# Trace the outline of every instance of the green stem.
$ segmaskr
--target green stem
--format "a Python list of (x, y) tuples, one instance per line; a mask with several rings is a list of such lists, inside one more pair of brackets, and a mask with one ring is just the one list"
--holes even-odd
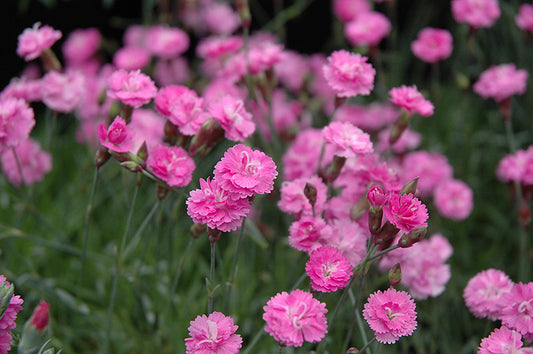
[(81, 267), (80, 282), (84, 276), (84, 270), (86, 258), (87, 251), (88, 237), (89, 231), (90, 217), (92, 210), (94, 197), (97, 185), (99, 170), (98, 168), (95, 168), (95, 172), (94, 175), (90, 194), (85, 216), (85, 223), (83, 237), (83, 242), (81, 258)]
[(242, 242), (244, 227), (245, 222), (247, 218), (243, 218), (243, 219), (239, 234), (236, 248), (232, 266), (232, 270), (229, 282), (227, 284), (227, 288), (225, 300), (224, 313), (228, 313), (233, 283), (237, 275), (237, 262)]
[(369, 349), (369, 346), (373, 344), (375, 341), (376, 343), (376, 337), (373, 337), (370, 341), (365, 344), (360, 350), (360, 352), (364, 352), (362, 351)]
[(393, 246), (392, 246), (389, 248), (381, 251), (369, 257), (368, 257), (367, 261), (369, 261), (369, 262), (379, 257), (380, 257), (385, 254), (398, 248), (399, 248), (399, 245), (397, 244)]
[(17, 167), (18, 172), (20, 177), (20, 181), (23, 186), (26, 186), (26, 183), (24, 179), (22, 167), (20, 160), (16, 151), (15, 147), (12, 147), (12, 152), (14, 156)]
[(119, 259), (124, 249), (127, 237), (130, 227), (134, 209), (136, 202), (137, 197), (140, 187), (138, 184), (135, 189), (133, 197), (131, 202), (131, 206), (129, 210), (125, 227), (120, 246), (118, 254)]
[(256, 345), (266, 332), (265, 332), (263, 327), (261, 327), (255, 335), (250, 343), (247, 347), (242, 353), (243, 354), (248, 354)]
[(118, 280), (119, 275), (120, 271), (118, 261), (118, 254), (117, 256), (117, 262), (113, 278), (112, 288), (110, 296), (110, 299), (108, 307), (107, 320), (107, 327), (104, 345), (103, 348), (103, 353), (108, 353), (109, 349), (112, 327), (114, 307), (116, 296)]
[(216, 241), (211, 241), (210, 239), (210, 248), (211, 252), (210, 263), (210, 269), (208, 283), (208, 307), (207, 312), (208, 314), (212, 313), (213, 309), (214, 297), (214, 292), (215, 290), (213, 286), (214, 282), (215, 266), (215, 247)]
[(134, 251), (140, 241), (141, 234), (144, 230), (155, 213), (159, 207), (162, 202), (158, 199), (152, 208), (143, 221), (139, 228), (134, 235), (126, 247), (124, 251), (121, 256), (121, 263)]

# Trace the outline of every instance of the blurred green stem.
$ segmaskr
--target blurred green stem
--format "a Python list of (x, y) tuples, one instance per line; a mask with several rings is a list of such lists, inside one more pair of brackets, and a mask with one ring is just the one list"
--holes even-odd
[(363, 346), (360, 350), (360, 352), (362, 352), (370, 348), (368, 347), (373, 344), (376, 340), (376, 337), (373, 338)]
[(94, 197), (97, 185), (98, 178), (99, 172), (99, 168), (95, 168), (95, 171), (94, 175), (90, 194), (85, 216), (85, 223), (83, 237), (83, 242), (81, 258), (81, 267), (80, 282), (84, 276), (84, 270), (86, 258), (87, 250), (88, 236), (89, 230), (90, 218), (92, 210)]
[(210, 263), (210, 269), (208, 283), (208, 307), (207, 312), (208, 314), (212, 313), (213, 309), (214, 297), (214, 292), (215, 290), (213, 286), (214, 282), (215, 266), (215, 261), (216, 259), (215, 254), (216, 252), (215, 247), (216, 241), (211, 241), (210, 239), (210, 248), (211, 252)]
[(243, 218), (239, 234), (236, 248), (235, 253), (233, 260), (231, 275), (228, 283), (227, 284), (227, 289), (226, 293), (224, 309), (224, 313), (228, 314), (233, 283), (237, 275), (237, 263), (242, 241), (243, 236), (244, 226), (246, 219), (247, 218)]

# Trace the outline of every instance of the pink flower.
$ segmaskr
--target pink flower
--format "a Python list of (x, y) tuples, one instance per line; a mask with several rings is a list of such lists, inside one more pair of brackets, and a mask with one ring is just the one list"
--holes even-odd
[(410, 193), (408, 194), (399, 194), (393, 193), (388, 195), (388, 201), (383, 207), (383, 213), (389, 222), (402, 231), (408, 232), (416, 227), (427, 226), (428, 213), (426, 206)]
[(446, 59), (451, 55), (453, 48), (453, 39), (451, 33), (447, 30), (427, 27), (420, 31), (416, 40), (411, 43), (411, 49), (414, 55), (425, 62), (432, 63)]
[(128, 129), (133, 133), (133, 146), (131, 151), (137, 151), (145, 141), (149, 151), (157, 145), (159, 145), (163, 142), (164, 134), (164, 128), (166, 120), (161, 116), (152, 110), (139, 108), (134, 110), (132, 113), (131, 121), (128, 126)]
[(195, 320), (190, 322), (190, 326), (188, 329), (190, 337), (185, 339), (187, 354), (233, 354), (238, 353), (242, 345), (242, 339), (240, 335), (235, 333), (239, 327), (234, 324), (233, 318), (216, 311), (208, 315), (197, 316)]
[(529, 354), (533, 353), (533, 348), (523, 348), (522, 336), (516, 331), (510, 329), (504, 326), (497, 328), (487, 337), (483, 338), (478, 349), (478, 354)]
[(467, 184), (459, 180), (453, 179), (438, 184), (434, 196), (434, 202), (435, 206), (441, 215), (447, 218), (458, 221), (463, 220), (469, 216), (473, 208), (473, 192)]
[(62, 37), (61, 31), (55, 30), (51, 27), (47, 25), (41, 27), (41, 22), (36, 22), (32, 28), (27, 28), (18, 36), (17, 55), (24, 57), (25, 61), (30, 61), (39, 57), (44, 50), (51, 48), (54, 43)]
[(404, 158), (401, 170), (401, 180), (405, 183), (419, 176), (417, 191), (422, 197), (430, 197), (438, 185), (452, 178), (453, 173), (453, 169), (445, 156), (437, 153), (430, 153), (426, 151), (416, 151), (407, 154)]
[(132, 25), (127, 27), (124, 33), (123, 38), (124, 45), (129, 46), (134, 46), (145, 47), (147, 28), (141, 25)]
[[(0, 353), (7, 353), (11, 348), (11, 343), (12, 337), (11, 330), (16, 327), (16, 320), (18, 312), (23, 309), (22, 307), (23, 299), (18, 295), (13, 295), (5, 311), (0, 319)], [(0, 286), (8, 288), (12, 286), (6, 279), (4, 275), (0, 275)]]
[(348, 122), (366, 131), (376, 131), (396, 121), (399, 116), (399, 111), (396, 107), (386, 103), (373, 103), (367, 106), (360, 105), (346, 102), (335, 111), (334, 119), (335, 121)]
[(99, 124), (97, 128), (98, 136), (102, 145), (112, 151), (119, 152), (128, 152), (132, 150), (133, 146), (133, 135), (126, 123), (120, 116), (116, 116), (114, 120), (106, 130), (105, 124)]
[(240, 19), (238, 14), (233, 10), (229, 4), (215, 1), (204, 7), (202, 13), (203, 20), (209, 31), (215, 34), (223, 34), (228, 35), (234, 32), (240, 25)]
[(371, 328), (375, 333), (376, 339), (381, 343), (391, 344), (396, 342), (400, 337), (411, 335), (417, 326), (416, 318), (415, 303), (406, 291), (398, 291), (392, 287), (383, 292), (379, 290), (369, 296), (367, 303), (364, 305), (363, 316)]
[(109, 87), (107, 93), (110, 98), (117, 99), (123, 103), (133, 107), (138, 108), (149, 102), (155, 97), (157, 90), (154, 83), (150, 78), (150, 77), (140, 72), (140, 70), (128, 71), (121, 69), (114, 72), (109, 78)]
[(283, 46), (269, 41), (264, 42), (259, 42), (250, 48), (248, 62), (249, 60), (249, 67), (251, 74), (256, 75), (269, 69), (273, 67), (284, 59)]
[(376, 46), (380, 43), (382, 39), (389, 35), (391, 28), (391, 24), (386, 16), (379, 12), (369, 11), (357, 17), (353, 20), (345, 24), (344, 31), (345, 36), (352, 45), (357, 46), (361, 45)]
[(273, 189), (274, 181), (277, 175), (276, 166), (273, 160), (269, 156), (258, 150), (253, 150), (249, 147), (242, 144), (237, 144), (226, 151), (223, 157), (216, 165), (214, 171), (214, 176), (218, 180), (221, 187), (239, 198), (247, 197), (251, 196), (255, 193), (260, 194), (270, 193)]
[(310, 70), (307, 58), (295, 51), (285, 51), (285, 54), (280, 62), (275, 65), (275, 73), (278, 80), (290, 90), (296, 93), (302, 90), (305, 80)]
[(526, 185), (533, 185), (533, 146), (531, 146), (526, 150), (518, 150), (513, 154), (506, 155), (499, 163), (496, 173), (497, 177), (502, 181), (507, 182), (517, 182)]
[[(43, 151), (38, 143), (28, 138), (27, 140), (23, 141), (15, 147), (16, 158), (12, 150), (5, 151), (1, 156), (2, 169), (6, 177), (14, 186), (18, 186), (22, 183), (26, 185), (31, 185), (42, 180), (47, 173), (51, 171), (52, 165), (51, 155), (47, 152)], [(22, 181), (21, 178), (19, 168), (19, 163), (22, 171)]]
[(227, 95), (239, 98), (244, 101), (246, 97), (247, 93), (240, 87), (230, 82), (223, 80), (214, 80), (209, 82), (202, 92), (202, 96), (206, 104), (209, 105), (221, 99)]
[[(419, 133), (407, 128), (402, 134), (398, 140), (392, 145), (392, 151), (397, 154), (403, 154), (410, 150), (416, 149), (420, 145), (422, 137)], [(388, 149), (390, 145), (390, 135), (391, 129), (386, 129), (379, 132), (378, 137), (378, 141), (376, 149), (381, 153), (385, 153)]]
[(28, 138), (31, 131), (35, 123), (34, 116), (34, 112), (23, 99), (9, 98), (0, 101), (0, 152), (13, 148)]
[(333, 9), (334, 13), (340, 21), (344, 22), (348, 22), (356, 18), (361, 15), (365, 15), (366, 13), (371, 11), (371, 6), (368, 0), (333, 0)]
[(199, 57), (203, 59), (214, 59), (223, 58), (233, 54), (240, 50), (243, 46), (243, 41), (242, 37), (237, 36), (223, 37), (212, 36), (201, 39), (196, 48), (196, 52)]
[(528, 31), (533, 33), (533, 4), (522, 4), (519, 9), (519, 11), (515, 18), (516, 23), (519, 28), (525, 31)]
[(502, 324), (512, 329), (514, 329), (525, 336), (531, 336), (533, 333), (533, 281), (525, 284), (521, 283), (514, 284), (510, 292), (509, 292), (501, 296), (502, 312), (499, 318), (502, 322)]
[(155, 64), (154, 69), (154, 77), (159, 86), (163, 86), (183, 84), (188, 81), (189, 81), (191, 77), (191, 73), (187, 59), (182, 57), (178, 57), (170, 60), (158, 59)]
[(367, 250), (367, 242), (370, 236), (368, 229), (368, 227), (363, 228), (356, 222), (348, 218), (344, 218), (333, 221), (331, 232), (325, 235), (325, 239), (322, 244), (332, 246), (339, 250), (349, 261), (352, 266), (357, 266), (363, 259)]
[(412, 114), (417, 113), (423, 116), (427, 117), (433, 115), (434, 107), (432, 103), (424, 98), (422, 94), (417, 90), (416, 86), (408, 86), (402, 85), (401, 87), (397, 87), (390, 90), (389, 93), (390, 97), (389, 101), (399, 107), (405, 109), (408, 113)]
[(305, 184), (309, 182), (317, 188), (317, 198), (315, 206), (315, 213), (320, 214), (324, 209), (327, 197), (327, 187), (318, 176), (314, 175), (312, 176), (299, 178), (289, 182), (283, 182), (281, 189), (281, 198), (278, 204), (279, 208), (283, 211), (292, 214), (313, 215), (312, 207), (304, 193)]
[(85, 94), (85, 79), (84, 75), (77, 71), (72, 71), (65, 73), (60, 73), (56, 71), (51, 71), (44, 76), (41, 82), (41, 93), (43, 103), (53, 110), (60, 112), (67, 113), (73, 111), (81, 102)]
[(474, 28), (491, 27), (500, 16), (501, 12), (498, 4), (498, 0), (452, 0), (451, 4), (452, 14), (455, 20), (460, 23), (466, 23)]
[(88, 28), (86, 29), (78, 29), (71, 32), (63, 44), (62, 49), (64, 57), (67, 63), (74, 65), (82, 63), (92, 58), (98, 50), (100, 46), (102, 36), (98, 29), (94, 28)]
[(500, 102), (516, 94), (523, 94), (526, 90), (528, 76), (528, 72), (525, 70), (516, 70), (515, 64), (502, 64), (497, 66), (493, 66), (482, 73), (477, 81), (473, 84), (473, 91), (485, 99), (489, 98), (493, 98), (495, 101)]
[(31, 322), (30, 322), (32, 326), (36, 327), (40, 334), (48, 327), (49, 321), (49, 306), (51, 306), (42, 299), (39, 304), (35, 308), (30, 318)]
[(188, 206), (187, 211), (195, 223), (207, 224), (210, 229), (217, 229), (224, 232), (235, 230), (242, 224), (242, 218), (248, 215), (251, 209), (250, 203), (248, 198), (237, 198), (229, 192), (221, 188), (217, 180), (213, 179), (211, 182), (209, 178), (206, 180), (200, 178), (200, 189), (194, 190), (190, 192), (190, 196), (186, 202)]
[(290, 346), (301, 347), (304, 341), (313, 343), (320, 342), (327, 332), (327, 320), (325, 314), (327, 313), (326, 304), (314, 299), (311, 294), (300, 289), (296, 289), (289, 294), (286, 292), (279, 293), (275, 296), (271, 298), (263, 308), (265, 312), (262, 317), (266, 322), (265, 331), (271, 335), (277, 341), (285, 345)]
[(41, 88), (41, 79), (29, 79), (25, 77), (20, 78), (15, 78), (11, 79), (10, 83), (0, 92), (0, 100), (4, 100), (8, 98), (19, 98), (23, 99), (27, 102), (33, 102), (42, 100)]
[(355, 157), (359, 154), (367, 154), (373, 152), (373, 146), (369, 135), (358, 128), (349, 123), (332, 122), (327, 126), (323, 128), (323, 135), (325, 143), (333, 145), (334, 154), (341, 157)]
[(338, 97), (352, 97), (358, 95), (369, 95), (374, 86), (374, 80), (376, 72), (372, 65), (366, 62), (369, 58), (343, 50), (339, 50), (332, 53), (328, 58), (328, 62), (324, 65), (323, 70), (324, 75), (329, 84), (335, 91)]
[(113, 63), (118, 69), (131, 70), (135, 70), (143, 68), (150, 63), (151, 58), (149, 52), (145, 48), (133, 46), (127, 46), (123, 47), (116, 51), (113, 57)]
[(469, 310), (477, 317), (482, 318), (487, 317), (492, 320), (496, 320), (502, 313), (503, 308), (502, 297), (511, 291), (513, 283), (505, 273), (499, 270), (493, 269), (487, 269), (477, 274), (469, 280), (467, 285), (464, 290), (463, 295), (465, 303)]
[(153, 55), (167, 59), (171, 59), (184, 53), (189, 47), (190, 41), (188, 35), (182, 30), (178, 28), (167, 27), (160, 25), (155, 25), (149, 29), (146, 35), (145, 43), (146, 47)]
[(315, 250), (324, 245), (331, 234), (332, 230), (321, 217), (304, 216), (291, 224), (289, 228), (289, 245), (296, 249), (310, 254)]
[(310, 277), (311, 282), (311, 286), (314, 290), (322, 292), (332, 292), (345, 287), (351, 279), (353, 267), (345, 256), (338, 250), (334, 247), (330, 246), (325, 246), (319, 248), (311, 253), (310, 258), (305, 267), (307, 275)]
[(182, 147), (174, 146), (169, 147), (161, 144), (154, 147), (150, 152), (146, 162), (149, 169), (158, 177), (166, 182), (170, 187), (180, 187), (188, 185), (192, 178), (192, 174), (195, 168), (195, 164), (193, 160)]
[(387, 199), (386, 195), (383, 191), (379, 186), (374, 186), (370, 187), (367, 193), (367, 199), (369, 202), (371, 206), (383, 206), (385, 203)]
[(242, 142), (252, 135), (255, 130), (255, 124), (252, 119), (252, 115), (245, 109), (243, 100), (232, 96), (226, 95), (209, 106), (208, 111), (216, 121), (218, 121), (225, 132), (225, 137), (229, 140)]

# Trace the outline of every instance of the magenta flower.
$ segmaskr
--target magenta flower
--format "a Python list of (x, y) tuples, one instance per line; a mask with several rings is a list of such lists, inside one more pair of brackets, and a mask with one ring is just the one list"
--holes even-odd
[(323, 67), (323, 73), (328, 83), (333, 89), (339, 97), (351, 97), (359, 95), (369, 95), (374, 86), (374, 80), (376, 72), (370, 63), (367, 63), (368, 58), (364, 57), (359, 54), (351, 53), (345, 50), (340, 50), (332, 53), (328, 58), (328, 62)]
[(310, 258), (305, 267), (307, 275), (310, 277), (311, 282), (311, 286), (314, 290), (322, 292), (333, 292), (339, 289), (346, 287), (351, 278), (353, 268), (348, 259), (338, 250), (332, 246), (325, 246), (317, 249), (311, 253)]
[(117, 116), (107, 129), (106, 128), (104, 123), (98, 124), (97, 130), (98, 136), (102, 145), (112, 151), (121, 153), (122, 152), (128, 152), (132, 150), (133, 146), (133, 135), (126, 123), (120, 116)]
[(497, 328), (487, 337), (482, 339), (477, 354), (512, 354), (533, 354), (533, 348), (523, 348), (522, 336), (516, 331), (503, 326), (501, 328)]
[(27, 28), (18, 36), (17, 55), (24, 58), (26, 62), (33, 60), (39, 57), (44, 50), (51, 48), (53, 44), (59, 40), (62, 36), (61, 31), (55, 30), (51, 27), (47, 25), (41, 27), (41, 22), (36, 22), (32, 28)]
[(131, 151), (136, 152), (145, 141), (149, 152), (157, 145), (163, 144), (164, 132), (164, 128), (166, 119), (152, 110), (139, 108), (132, 111), (131, 121), (128, 125), (128, 129), (133, 133), (133, 146)]
[(371, 3), (367, 0), (333, 0), (333, 9), (334, 13), (340, 21), (344, 22), (348, 22), (356, 18), (361, 15), (365, 15), (371, 11)]
[(333, 122), (322, 129), (324, 140), (325, 142), (333, 146), (334, 155), (347, 158), (351, 157), (355, 157), (359, 154), (367, 154), (373, 152), (373, 145), (368, 134), (364, 132), (350, 123)]
[(320, 342), (327, 332), (327, 320), (325, 314), (327, 313), (326, 304), (314, 299), (311, 294), (300, 289), (296, 289), (289, 294), (286, 292), (279, 293), (275, 296), (271, 298), (263, 308), (265, 312), (262, 317), (266, 322), (265, 331), (271, 335), (277, 341), (285, 345), (290, 346), (301, 347), (304, 341), (313, 343)]
[(315, 211), (318, 215), (323, 211), (326, 203), (327, 195), (327, 187), (318, 176), (314, 175), (312, 176), (299, 178), (289, 182), (287, 181), (282, 183), (281, 192), (281, 198), (278, 204), (279, 208), (283, 211), (291, 214), (312, 215), (313, 211), (312, 206), (304, 193), (304, 189), (307, 182), (313, 184), (317, 190), (317, 197), (315, 207)]
[(380, 43), (382, 39), (389, 35), (391, 28), (391, 24), (388, 18), (380, 12), (370, 11), (358, 16), (353, 20), (345, 24), (344, 33), (350, 43), (355, 46), (365, 45), (372, 46), (376, 46)]
[(192, 178), (195, 167), (194, 161), (183, 148), (176, 146), (169, 147), (161, 144), (154, 147), (150, 152), (146, 162), (149, 169), (158, 177), (166, 182), (170, 187), (180, 187), (188, 185)]
[(389, 222), (402, 231), (408, 232), (416, 227), (427, 226), (428, 213), (426, 206), (410, 193), (408, 194), (400, 194), (392, 193), (388, 195), (387, 205), (386, 203), (383, 207), (383, 213)]
[(78, 29), (71, 32), (63, 44), (62, 47), (63, 56), (68, 64), (75, 65), (80, 64), (87, 61), (93, 57), (99, 49), (102, 37), (100, 31), (95, 28), (88, 28), (86, 29)]
[[(31, 185), (42, 180), (47, 173), (51, 171), (52, 167), (52, 160), (51, 155), (47, 152), (43, 151), (38, 143), (29, 138), (15, 147), (16, 158), (12, 150), (5, 151), (1, 156), (1, 160), (2, 170), (6, 177), (14, 186), (18, 186), (22, 183), (26, 185)], [(20, 177), (19, 164), (22, 171), (22, 178)]]
[(502, 307), (502, 312), (499, 318), (502, 322), (502, 324), (512, 329), (514, 329), (523, 335), (531, 336), (533, 333), (533, 281), (525, 284), (521, 283), (514, 284), (510, 292), (503, 295), (501, 299)]
[[(0, 319), (0, 353), (7, 353), (11, 348), (11, 343), (12, 337), (11, 330), (16, 327), (16, 320), (18, 312), (23, 309), (22, 307), (23, 299), (18, 295), (13, 295), (5, 311)], [(0, 286), (8, 287), (8, 288), (12, 286), (6, 279), (4, 275), (0, 275)]]
[(336, 220), (332, 224), (332, 230), (328, 233), (324, 235), (325, 239), (322, 243), (336, 248), (348, 259), (352, 266), (357, 266), (363, 259), (366, 253), (367, 247), (367, 242), (370, 236), (370, 232), (368, 231), (368, 227), (362, 228), (357, 222), (353, 221), (347, 217)]
[(226, 95), (209, 106), (208, 110), (214, 119), (219, 122), (225, 132), (225, 137), (229, 140), (242, 142), (254, 133), (255, 129), (255, 124), (252, 119), (252, 115), (245, 109), (243, 100), (235, 97)]
[(505, 273), (499, 270), (493, 269), (487, 269), (477, 274), (469, 280), (467, 285), (464, 290), (463, 297), (466, 305), (475, 316), (481, 318), (487, 317), (492, 320), (496, 320), (501, 315), (503, 307), (502, 299), (503, 295), (509, 293), (513, 287), (513, 283)]
[(0, 101), (0, 152), (13, 148), (28, 138), (31, 131), (35, 123), (34, 116), (34, 112), (23, 99), (9, 98)]
[(460, 23), (466, 23), (475, 28), (491, 27), (500, 16), (501, 12), (499, 7), (498, 0), (452, 0), (451, 2), (452, 14), (455, 20)]
[(238, 198), (249, 197), (255, 193), (260, 194), (270, 193), (273, 189), (274, 181), (277, 175), (276, 166), (273, 160), (269, 156), (258, 150), (253, 150), (249, 147), (241, 144), (237, 144), (226, 151), (223, 158), (216, 164), (214, 171), (214, 175), (222, 188)]
[(62, 73), (55, 71), (51, 71), (42, 78), (41, 85), (42, 102), (51, 109), (59, 112), (68, 113), (74, 110), (81, 103), (86, 91), (86, 81), (84, 75), (76, 71), (71, 71), (66, 73)]
[(197, 316), (195, 320), (190, 322), (190, 326), (188, 329), (190, 337), (185, 339), (186, 349), (186, 354), (233, 354), (238, 353), (242, 345), (242, 339), (240, 335), (235, 333), (239, 327), (234, 324), (233, 318), (216, 311), (208, 315)]
[(446, 59), (451, 55), (453, 48), (453, 38), (449, 30), (426, 27), (420, 31), (416, 40), (411, 43), (411, 50), (416, 57), (428, 63), (434, 63), (440, 60)]
[(397, 87), (390, 90), (389, 93), (390, 97), (389, 101), (399, 107), (405, 109), (408, 113), (412, 114), (417, 113), (425, 117), (433, 115), (434, 107), (432, 103), (424, 98), (422, 94), (417, 90), (416, 86), (408, 86), (402, 85), (401, 87)]
[(126, 46), (121, 48), (116, 51), (113, 57), (113, 63), (118, 69), (131, 70), (137, 70), (143, 68), (150, 63), (151, 57), (149, 53), (145, 48), (133, 46)]
[(519, 9), (518, 13), (515, 17), (515, 21), (518, 27), (523, 30), (526, 31), (533, 33), (533, 4), (522, 4)]
[(187, 212), (191, 217), (195, 223), (207, 224), (210, 229), (217, 229), (224, 232), (235, 230), (241, 225), (243, 217), (247, 216), (251, 210), (251, 206), (248, 198), (239, 198), (227, 191), (221, 188), (219, 182), (214, 178), (211, 182), (209, 178), (206, 180), (200, 178), (200, 189), (194, 190), (190, 192), (190, 196), (186, 202), (188, 207)]
[(188, 35), (182, 30), (178, 28), (167, 27), (160, 25), (154, 25), (147, 31), (145, 42), (145, 46), (153, 55), (167, 59), (171, 59), (184, 53), (189, 47), (190, 41)]
[(289, 245), (296, 249), (310, 254), (315, 250), (323, 246), (326, 242), (332, 232), (331, 226), (327, 225), (324, 219), (320, 217), (304, 216), (302, 218), (292, 223), (289, 228)]
[(371, 328), (375, 333), (376, 338), (380, 343), (393, 344), (401, 337), (411, 335), (417, 326), (416, 318), (415, 303), (406, 291), (398, 291), (392, 287), (383, 292), (379, 290), (369, 296), (367, 303), (364, 305), (363, 316)]
[(401, 180), (405, 183), (419, 177), (417, 188), (417, 192), (423, 197), (428, 197), (432, 195), (438, 185), (448, 180), (452, 179), (453, 169), (445, 156), (437, 153), (431, 153), (422, 150), (409, 153), (404, 158), (401, 170)]
[(517, 70), (514, 64), (503, 64), (491, 67), (483, 72), (473, 86), (473, 91), (485, 99), (491, 98), (498, 102), (500, 102), (516, 94), (522, 95), (526, 90), (528, 76), (528, 72), (525, 69)]
[(451, 179), (437, 185), (434, 196), (434, 202), (435, 206), (441, 215), (447, 218), (458, 221), (466, 219), (470, 214), (473, 208), (473, 193), (471, 188), (465, 183), (459, 180)]
[(112, 74), (109, 78), (109, 87), (107, 93), (110, 98), (118, 99), (123, 103), (135, 108), (138, 108), (145, 104), (149, 103), (157, 94), (157, 89), (150, 77), (140, 72), (140, 70), (130, 71), (119, 69)]

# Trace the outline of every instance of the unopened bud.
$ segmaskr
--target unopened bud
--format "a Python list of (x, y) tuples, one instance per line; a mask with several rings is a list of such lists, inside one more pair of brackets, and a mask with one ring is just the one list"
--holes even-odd
[(407, 248), (410, 247), (421, 240), (426, 236), (427, 232), (427, 227), (423, 226), (420, 226), (415, 228), (408, 233), (407, 233), (403, 235), (402, 236), (398, 242), (399, 247), (403, 248)]
[(95, 165), (98, 170), (101, 166), (102, 166), (108, 161), (111, 156), (107, 148), (100, 146), (96, 153), (95, 160)]
[(372, 234), (376, 234), (381, 227), (382, 221), (383, 211), (381, 206), (370, 206), (369, 210), (368, 219), (369, 230)]
[(350, 218), (355, 221), (362, 217), (366, 211), (369, 207), (369, 203), (365, 197), (361, 197), (352, 207), (350, 214)]
[(126, 104), (122, 104), (120, 116), (125, 120), (126, 124), (130, 122), (131, 120), (132, 115), (133, 111), (134, 108), (131, 106)]
[(169, 189), (165, 186), (161, 184), (158, 184), (157, 187), (157, 197), (160, 201), (164, 199), (167, 195), (169, 191)]
[(403, 133), (407, 128), (412, 114), (411, 114), (404, 110), (403, 109), (401, 115), (400, 113), (400, 118), (396, 121), (392, 128), (390, 132), (389, 141), (389, 143), (391, 146), (398, 141)]
[(524, 227), (528, 227), (531, 222), (531, 210), (528, 204), (525, 200), (523, 200), (518, 211), (520, 224)]
[(164, 136), (163, 140), (170, 145), (175, 145), (177, 140), (177, 136), (179, 132), (177, 126), (173, 124), (170, 120), (167, 120), (164, 126)]
[(248, 0), (236, 0), (236, 8), (238, 13), (241, 20), (241, 26), (246, 29), (246, 28), (250, 28), (251, 22), (251, 15)]
[(47, 327), (49, 322), (49, 304), (42, 300), (41, 300), (38, 306), (34, 310), (31, 316), (30, 320), (31, 325), (36, 327), (41, 334)]
[(136, 155), (143, 161), (146, 161), (148, 156), (148, 153), (146, 141), (143, 141), (142, 145), (139, 148)]
[(208, 228), (208, 232), (207, 230), (208, 237), (211, 243), (214, 243), (220, 239), (222, 232), (220, 231), (221, 230)]
[(224, 131), (220, 125), (215, 119), (209, 119), (204, 122), (202, 126), (196, 135), (192, 139), (189, 149), (190, 155), (194, 157), (195, 156), (200, 153), (202, 156), (206, 156), (217, 143), (222, 139), (224, 135)]
[(196, 223), (192, 225), (190, 229), (190, 233), (193, 239), (195, 239), (201, 237), (206, 232), (207, 228), (206, 224), (204, 224)]
[(400, 194), (411, 194), (415, 195), (417, 188), (419, 177), (417, 177), (407, 183), (403, 186), (400, 192)]
[(389, 270), (388, 275), (389, 284), (394, 287), (400, 283), (402, 278), (402, 273), (400, 263), (397, 263)]
[(367, 196), (366, 196), (371, 206), (382, 206), (385, 204), (386, 200), (386, 195), (380, 187), (376, 186), (373, 186), (368, 189)]
[(346, 157), (334, 156), (334, 158), (331, 164), (327, 167), (326, 171), (321, 171), (321, 177), (326, 183), (330, 183), (334, 182), (339, 175), (346, 161)]
[(353, 347), (349, 348), (346, 352), (346, 354), (359, 354), (360, 352), (357, 348)]
[(317, 188), (312, 184), (313, 183), (307, 182), (304, 188), (304, 194), (308, 200), (310, 204), (314, 207), (316, 203), (317, 197)]

